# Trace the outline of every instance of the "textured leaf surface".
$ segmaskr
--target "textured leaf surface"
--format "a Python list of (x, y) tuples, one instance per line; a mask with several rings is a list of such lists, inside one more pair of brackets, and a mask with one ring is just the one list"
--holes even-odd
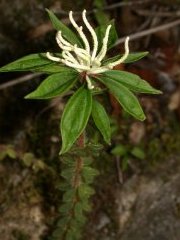
[[(136, 53), (130, 53), (126, 59), (123, 63), (131, 63), (139, 60), (148, 55), (148, 52), (140, 52)], [(109, 58), (103, 61), (104, 66), (105, 65), (112, 62), (119, 60), (123, 55), (124, 54), (121, 54), (114, 57), (110, 58)]]
[(72, 167), (70, 168), (65, 169), (61, 172), (61, 176), (68, 181), (68, 179), (70, 183), (71, 182), (74, 175), (74, 170), (75, 166), (74, 168)]
[(27, 71), (32, 70), (45, 65), (52, 63), (52, 62), (45, 57), (40, 54), (30, 54), (15, 61), (6, 65), (1, 68), (0, 67), (0, 72), (17, 71)]
[(35, 68), (34, 67), (32, 71), (35, 72), (40, 72), (44, 73), (49, 74), (57, 73), (65, 71), (72, 69), (72, 68), (67, 67), (58, 63), (56, 63), (50, 62), (52, 63), (48, 64)]
[(130, 92), (127, 88), (115, 80), (107, 77), (99, 78), (99, 80), (105, 84), (109, 89), (110, 91), (115, 97), (121, 105), (123, 108), (123, 109), (136, 118), (142, 121), (145, 120), (145, 116), (141, 107), (138, 100), (135, 95)]
[(116, 156), (120, 156), (120, 157), (124, 156), (128, 154), (128, 150), (127, 146), (120, 144), (116, 146), (111, 150), (111, 153)]
[(86, 184), (91, 184), (94, 180), (94, 179), (99, 173), (96, 169), (89, 167), (85, 166), (87, 167), (83, 167), (82, 174), (83, 179)]
[(78, 193), (81, 200), (82, 198), (82, 200), (86, 198), (88, 198), (94, 194), (95, 192), (93, 188), (88, 185), (84, 184), (81, 184), (78, 190)]
[(95, 29), (95, 31), (97, 35), (98, 38), (98, 42), (102, 44), (104, 36), (105, 36), (105, 33), (108, 26), (109, 25), (111, 24), (112, 25), (109, 36), (108, 45), (108, 49), (112, 48), (115, 43), (116, 42), (118, 38), (114, 23), (114, 20), (112, 20), (106, 24), (100, 26)]
[(63, 198), (63, 202), (67, 203), (68, 202), (72, 202), (72, 198), (73, 200), (76, 194), (76, 190), (74, 189), (70, 189), (64, 193)]
[(61, 122), (61, 127), (62, 144), (62, 148), (60, 154), (62, 154), (68, 151), (83, 131), (86, 126), (87, 123), (91, 112), (92, 106), (92, 97), (91, 92), (83, 87), (81, 87), (69, 100), (65, 107), (62, 117)]
[(144, 80), (142, 80), (139, 76), (132, 73), (127, 72), (123, 71), (115, 70), (110, 70), (112, 71), (107, 71), (102, 74), (102, 78), (104, 77), (109, 79), (109, 78), (114, 80), (133, 91), (143, 93), (155, 94), (159, 94), (162, 92), (158, 90), (157, 90), (150, 85), (149, 83)]
[(97, 127), (103, 136), (104, 140), (109, 144), (110, 142), (111, 134), (110, 123), (109, 118), (104, 108), (98, 101), (94, 100), (93, 99), (92, 112), (92, 116), (95, 123)]
[(81, 42), (77, 35), (59, 20), (53, 12), (47, 9), (46, 9), (49, 15), (49, 16), (54, 28), (58, 31), (62, 31), (63, 36), (71, 43), (74, 44), (78, 44), (78, 46), (82, 46)]
[(37, 89), (26, 96), (25, 98), (32, 99), (46, 99), (55, 97), (60, 95), (65, 92), (69, 90), (76, 81), (77, 79), (77, 72), (73, 72), (69, 70), (68, 71), (55, 74), (51, 75), (43, 81)]

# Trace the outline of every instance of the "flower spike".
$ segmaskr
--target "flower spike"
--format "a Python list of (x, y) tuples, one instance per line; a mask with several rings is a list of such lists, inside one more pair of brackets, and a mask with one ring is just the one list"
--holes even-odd
[(97, 36), (94, 30), (88, 21), (86, 17), (86, 10), (84, 10), (82, 14), (82, 17), (84, 22), (86, 26), (90, 32), (92, 36), (94, 44), (93, 45), (93, 49), (91, 58), (92, 62), (96, 56), (98, 48), (98, 41)]
[(88, 76), (87, 74), (86, 79), (88, 87), (88, 89), (92, 90), (93, 88), (94, 90), (94, 87), (91, 82), (90, 78)]
[(56, 40), (59, 45), (59, 41), (60, 43), (60, 44), (68, 47), (73, 49), (73, 45), (63, 38), (62, 33), (61, 31), (58, 31), (56, 35)]
[(107, 47), (108, 41), (110, 30), (112, 26), (113, 25), (108, 25), (107, 30), (106, 28), (105, 36), (103, 40), (103, 45), (97, 57), (96, 58), (100, 63), (105, 56), (107, 51)]
[(50, 52), (47, 52), (46, 55), (46, 57), (50, 60), (57, 62), (61, 62), (61, 59), (57, 57), (52, 56)]
[(81, 70), (86, 71), (89, 69), (87, 66), (80, 64), (76, 64), (64, 59), (62, 60), (61, 60), (64, 64), (70, 67), (77, 69), (77, 71), (81, 72)]
[(125, 41), (125, 54), (118, 60), (114, 62), (109, 64), (108, 67), (111, 69), (115, 66), (120, 64), (124, 62), (128, 56), (129, 54), (129, 44), (128, 46), (129, 42), (129, 37), (127, 37)]
[(92, 37), (93, 43), (92, 50), (88, 39), (83, 31), (83, 27), (78, 25), (74, 19), (72, 10), (69, 13), (69, 19), (73, 26), (77, 31), (81, 39), (84, 44), (84, 48), (78, 47), (77, 44), (72, 45), (71, 43), (64, 38), (61, 31), (57, 31), (56, 38), (57, 43), (62, 50), (62, 59), (54, 56), (48, 52), (46, 54), (47, 58), (51, 60), (51, 61), (60, 62), (67, 66), (75, 69), (79, 72), (86, 72), (86, 77), (87, 86), (90, 90), (94, 88), (89, 77), (89, 75), (102, 73), (111, 69), (115, 66), (125, 61), (128, 56), (129, 52), (129, 47), (128, 45), (129, 41), (129, 37), (126, 38), (125, 43), (125, 54), (118, 60), (103, 66), (102, 61), (105, 57), (108, 49), (108, 44), (109, 36), (112, 25), (107, 26), (100, 51), (98, 53), (98, 39), (95, 31), (92, 27), (87, 19), (86, 14), (86, 9), (82, 13), (82, 18), (85, 25), (89, 31)]
[(67, 51), (63, 51), (62, 54), (63, 58), (75, 64), (79, 64), (79, 63), (71, 53)]
[(83, 34), (82, 26), (80, 27), (78, 26), (73, 17), (73, 13), (71, 10), (69, 13), (69, 17), (70, 21), (79, 34), (84, 43), (85, 47), (85, 49), (89, 55), (90, 52), (90, 46), (88, 41), (84, 33)]
[(71, 51), (72, 51), (73, 48), (72, 45), (68, 45), (67, 43), (69, 43), (64, 39), (62, 38), (61, 33), (62, 32), (58, 32), (56, 36), (56, 39), (57, 43), (62, 50)]

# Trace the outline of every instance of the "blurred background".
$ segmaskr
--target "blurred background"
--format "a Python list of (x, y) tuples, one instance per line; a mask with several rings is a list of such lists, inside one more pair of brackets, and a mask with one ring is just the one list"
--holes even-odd
[[(109, 57), (124, 52), (124, 37), (130, 35), (130, 52), (148, 51), (149, 55), (143, 59), (132, 64), (120, 65), (117, 69), (129, 71), (139, 75), (155, 87), (163, 91), (161, 96), (140, 95), (139, 98), (147, 117), (144, 122), (140, 122), (125, 114), (113, 98), (108, 95), (107, 106), (111, 118), (112, 132), (112, 146), (105, 146), (103, 152), (95, 159), (95, 164), (101, 174), (95, 181), (96, 194), (92, 199), (92, 211), (88, 216), (88, 220), (83, 233), (83, 239), (98, 240), (180, 240), (180, 234), (180, 0), (78, 0), (74, 1), (70, 0), (42, 0), (0, 0), (0, 67), (16, 59), (31, 53), (51, 51), (59, 51), (55, 39), (55, 33), (49, 20), (45, 8), (51, 9), (65, 24), (69, 25), (68, 11), (74, 10), (77, 22), (82, 22), (81, 11), (87, 9), (89, 22), (95, 27), (114, 18), (119, 38), (115, 47), (109, 53)], [(57, 217), (57, 209), (61, 202), (61, 193), (56, 190), (60, 179), (59, 175), (60, 169), (58, 155), (60, 143), (59, 128), (59, 121), (66, 98), (59, 98), (48, 101), (35, 101), (25, 100), (24, 96), (37, 87), (45, 76), (41, 74), (26, 72), (28, 73), (0, 73), (0, 239), (7, 240), (32, 240), (47, 239), (53, 229), (53, 224)]]

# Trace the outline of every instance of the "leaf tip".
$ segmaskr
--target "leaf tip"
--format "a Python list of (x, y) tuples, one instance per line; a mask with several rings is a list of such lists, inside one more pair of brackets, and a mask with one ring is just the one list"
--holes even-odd
[(149, 54), (149, 51), (145, 51), (144, 53), (144, 57), (145, 56)]
[(47, 8), (45, 8), (45, 12), (46, 10), (49, 14), (50, 12), (51, 11)]
[(59, 153), (59, 155), (62, 155), (66, 153), (68, 151), (62, 147)]
[(156, 94), (162, 94), (164, 93), (160, 90), (156, 90)]
[(36, 99), (36, 95), (35, 97), (34, 92), (32, 92), (30, 93), (23, 98), (27, 99)]
[(143, 113), (143, 115), (139, 116), (139, 120), (142, 121), (143, 121), (147, 118), (146, 117)]
[(24, 99), (30, 99), (30, 94), (29, 94), (25, 96)]
[(111, 143), (111, 140), (109, 140), (107, 141), (106, 142), (110, 147)]

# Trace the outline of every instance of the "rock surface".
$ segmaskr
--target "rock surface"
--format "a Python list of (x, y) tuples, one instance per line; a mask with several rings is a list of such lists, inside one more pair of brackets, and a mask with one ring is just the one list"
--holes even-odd
[[(122, 240), (180, 240), (180, 178), (179, 167), (175, 168), (171, 166), (174, 171), (169, 174), (169, 165), (165, 165), (167, 169), (164, 168), (164, 172), (159, 174), (158, 175), (158, 170), (155, 176), (135, 176), (127, 182), (121, 191), (119, 191), (119, 197), (117, 201), (118, 207), (120, 238)], [(178, 163), (178, 157), (174, 162)]]

